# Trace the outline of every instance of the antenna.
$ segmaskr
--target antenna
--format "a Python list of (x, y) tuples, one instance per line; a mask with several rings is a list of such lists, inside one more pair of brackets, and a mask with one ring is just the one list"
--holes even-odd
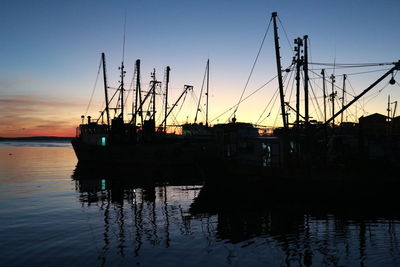
[(208, 58), (206, 65), (205, 71), (203, 79), (200, 93), (200, 97), (199, 97), (195, 115), (194, 123), (198, 122), (197, 121), (198, 113), (200, 110), (200, 104), (203, 92), (204, 84), (206, 79), (207, 79), (206, 92), (205, 94), (207, 98), (206, 101), (206, 126), (208, 126), (208, 99), (209, 81), (209, 60)]
[(206, 102), (206, 127), (208, 127), (208, 117), (209, 101), (209, 58), (207, 61), (207, 88), (206, 97), (207, 95)]
[(126, 8), (125, 10), (124, 19), (123, 38), (122, 57), (121, 67), (118, 68), (121, 70), (120, 78), (121, 76), (120, 95), (121, 111), (120, 115), (122, 119), (123, 122), (124, 120), (124, 78), (126, 71), (124, 71), (124, 60), (125, 46), (126, 20)]
[(303, 63), (304, 79), (304, 110), (305, 124), (307, 128), (309, 124), (309, 89), (308, 91), (309, 85), (308, 65), (308, 35), (304, 35), (303, 39), (304, 41), (304, 59)]
[(122, 62), (124, 62), (125, 47), (126, 33), (126, 22), (127, 12), (125, 7), (124, 14), (124, 18), (123, 33), (123, 40), (122, 55)]

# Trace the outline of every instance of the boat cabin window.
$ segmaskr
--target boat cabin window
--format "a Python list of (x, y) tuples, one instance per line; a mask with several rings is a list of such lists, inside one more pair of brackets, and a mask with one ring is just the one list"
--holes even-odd
[(101, 146), (105, 147), (106, 145), (106, 137), (101, 137), (100, 144)]

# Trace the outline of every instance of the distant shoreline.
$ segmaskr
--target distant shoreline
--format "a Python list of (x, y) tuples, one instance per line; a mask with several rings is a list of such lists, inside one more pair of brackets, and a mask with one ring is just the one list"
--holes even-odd
[(0, 142), (9, 141), (70, 141), (75, 137), (63, 137), (45, 136), (35, 136), (33, 137), (9, 137), (11, 138), (5, 137), (0, 137)]

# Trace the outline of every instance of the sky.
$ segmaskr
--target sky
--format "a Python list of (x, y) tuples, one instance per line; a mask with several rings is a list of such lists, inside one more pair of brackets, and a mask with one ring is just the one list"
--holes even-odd
[[(400, 60), (398, 21), (400, 2), (396, 0), (370, 1), (268, 1), (209, 0), (199, 1), (154, 1), (134, 0), (98, 1), (72, 0), (41, 0), (35, 1), (1, 0), (0, 8), (0, 136), (74, 136), (76, 127), (81, 121), (81, 115), (90, 115), (97, 118), (104, 102), (104, 92), (101, 73), (97, 79), (101, 53), (105, 52), (110, 90), (118, 86), (119, 76), (118, 67), (121, 63), (125, 20), (125, 61), (127, 88), (132, 78), (135, 59), (142, 59), (142, 87), (147, 90), (151, 73), (155, 68), (158, 81), (163, 81), (165, 66), (171, 66), (171, 75), (169, 101), (173, 103), (181, 93), (185, 84), (194, 86), (193, 92), (189, 93), (184, 104), (178, 104), (175, 114), (177, 123), (193, 122), (207, 59), (210, 59), (210, 71), (209, 116), (212, 124), (227, 122), (232, 116), (233, 109), (223, 115), (218, 116), (238, 103), (273, 12), (278, 11), (282, 64), (285, 68), (291, 64), (293, 55), (291, 48), (294, 38), (307, 34), (310, 39), (310, 62), (349, 63), (394, 62)], [(269, 126), (280, 126), (279, 103), (272, 98), (277, 88), (276, 79), (240, 105), (236, 113), (237, 120)], [(399, 83), (387, 87), (387, 78), (345, 115), (348, 119), (355, 121), (358, 117), (376, 112), (386, 113), (388, 94), (393, 102), (400, 99)], [(276, 67), (272, 28), (270, 27), (244, 96), (244, 98), (276, 75)], [(385, 72), (381, 71), (349, 76), (347, 88), (352, 90), (346, 101), (364, 89)], [(321, 80), (313, 73), (312, 80), (315, 98), (311, 113), (313, 119), (321, 120)], [(390, 66), (368, 69), (335, 69), (336, 85), (342, 87), (342, 74), (386, 69)], [(294, 105), (293, 83), (287, 76), (285, 100)], [(320, 72), (320, 66), (312, 65), (315, 74)], [(88, 109), (88, 103), (94, 89), (93, 99)], [(328, 68), (327, 77), (334, 71)], [(204, 110), (204, 91), (201, 104)], [(204, 121), (204, 111), (199, 117)]]

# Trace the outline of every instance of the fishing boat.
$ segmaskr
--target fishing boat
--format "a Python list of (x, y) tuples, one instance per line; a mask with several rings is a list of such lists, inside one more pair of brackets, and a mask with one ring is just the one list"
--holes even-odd
[[(168, 111), (168, 88), (170, 67), (166, 68), (164, 118), (156, 128), (156, 108), (155, 104), (156, 88), (162, 83), (156, 80), (154, 70), (150, 84), (150, 90), (144, 95), (140, 87), (140, 60), (135, 63), (136, 87), (131, 119), (126, 123), (124, 111), (124, 78), (125, 74), (123, 61), (121, 65), (121, 84), (111, 99), (118, 95), (117, 105), (113, 108), (109, 107), (105, 62), (105, 56), (102, 54), (106, 106), (98, 120), (92, 121), (90, 117), (78, 127), (77, 138), (71, 141), (79, 161), (130, 162), (153, 166), (157, 164), (165, 165), (201, 162), (215, 166), (226, 164), (234, 169), (249, 170), (277, 169), (322, 168), (343, 166), (369, 165), (378, 159), (385, 162), (389, 157), (392, 166), (400, 162), (400, 143), (397, 136), (386, 131), (385, 136), (369, 134), (368, 119), (360, 118), (360, 123), (351, 123), (344, 121), (343, 114), (352, 106), (387, 77), (392, 76), (388, 84), (392, 85), (398, 83), (393, 79), (400, 68), (400, 61), (371, 64), (333, 64), (309, 62), (309, 41), (307, 35), (295, 39), (294, 56), (289, 68), (282, 68), (278, 30), (277, 13), (273, 12), (265, 36), (272, 23), (276, 59), (277, 75), (266, 84), (276, 78), (278, 83), (277, 97), (280, 107), (278, 115), (282, 118), (282, 127), (276, 127), (271, 134), (263, 134), (263, 130), (257, 125), (237, 122), (235, 114), (242, 100), (243, 93), (229, 122), (210, 126), (208, 120), (208, 103), (209, 61), (207, 62), (205, 75), (207, 87), (206, 124), (197, 123), (197, 116), (200, 105), (200, 98), (197, 106), (195, 122), (181, 125), (183, 131), (179, 134), (168, 132), (167, 120), (177, 104), (189, 91), (193, 90), (193, 86), (185, 85), (182, 93)], [(358, 67), (391, 66), (386, 72), (359, 94), (355, 94), (350, 101), (345, 101), (346, 95), (345, 84), (347, 76), (343, 74), (342, 98), (337, 95), (334, 72), (327, 80), (325, 68), (321, 69), (321, 74), (316, 77), (322, 81), (323, 99), (323, 120), (317, 120), (310, 115), (311, 93), (314, 94), (310, 81), (309, 73), (316, 75), (315, 71), (309, 69), (309, 65), (327, 67)], [(294, 73), (295, 89), (295, 105), (294, 108), (285, 95), (284, 73)], [(388, 128), (397, 129), (399, 119), (389, 116), (377, 118)], [(149, 103), (152, 108), (146, 112), (143, 108), (145, 103)], [(331, 101), (331, 113), (329, 118), (327, 100)], [(332, 93), (328, 95), (327, 82), (332, 86)], [(114, 111), (114, 118), (110, 117), (110, 110)], [(289, 112), (294, 112), (295, 118), (289, 116)], [(340, 124), (334, 121), (340, 116)], [(299, 100), (302, 94), (305, 101)], [(144, 112), (149, 116), (144, 119)], [(377, 157), (379, 151), (384, 151)]]
[[(247, 83), (237, 104), (230, 123), (219, 127), (225, 133), (223, 141), (225, 158), (234, 158), (234, 166), (241, 165), (252, 165), (259, 168), (281, 168), (285, 170), (311, 168), (346, 167), (375, 166), (379, 164), (390, 164), (395, 167), (400, 161), (400, 149), (397, 126), (394, 115), (373, 115), (359, 118), (359, 123), (346, 122), (343, 115), (362, 98), (385, 79), (390, 78), (386, 85), (392, 85), (399, 84), (393, 79), (400, 68), (400, 61), (377, 63), (339, 64), (317, 63), (309, 61), (309, 40), (308, 35), (294, 39), (294, 56), (289, 67), (282, 68), (281, 57), (277, 13), (273, 12), (268, 27), (247, 81), (249, 81), (269, 29), (272, 24), (276, 63), (277, 75), (263, 86), (277, 78), (278, 87), (276, 95), (280, 106), (277, 116), (282, 118), (282, 126), (275, 128), (272, 134), (266, 137), (257, 134), (257, 125), (254, 125), (254, 134), (250, 138), (244, 134), (240, 135), (243, 125), (238, 125), (235, 114), (242, 99)], [(348, 76), (343, 74), (343, 86), (338, 86), (335, 82), (335, 73), (333, 72), (329, 81), (326, 77), (326, 68), (335, 70), (340, 68), (347, 69), (362, 67), (389, 67), (385, 72), (360, 93), (350, 94), (345, 88)], [(311, 117), (311, 105), (319, 105), (314, 92), (315, 79), (322, 81), (323, 116), (321, 121)], [(284, 77), (293, 77), (292, 87), (295, 91), (295, 105), (291, 104), (290, 96), (285, 95), (290, 83), (290, 78), (285, 80)], [(315, 72), (315, 66), (323, 67), (320, 75)], [(332, 93), (328, 94), (327, 83), (332, 86)], [(352, 96), (351, 101), (346, 101), (347, 96)], [(368, 73), (376, 71), (359, 72), (359, 74)], [(390, 109), (390, 99), (388, 105), (388, 114)], [(332, 102), (329, 108), (327, 101)], [(313, 80), (309, 79), (311, 72)], [(247, 130), (252, 128), (247, 124)], [(377, 128), (374, 135), (372, 130)], [(337, 90), (343, 94), (339, 96)]]
[[(140, 60), (136, 60), (135, 69), (136, 85), (135, 96), (132, 111), (132, 115), (129, 121), (125, 121), (127, 116), (124, 112), (126, 103), (124, 103), (125, 98), (124, 78), (125, 74), (123, 61), (120, 67), (120, 84), (113, 96), (109, 99), (106, 71), (105, 54), (102, 53), (102, 62), (106, 105), (99, 118), (93, 121), (90, 115), (86, 118), (82, 115), (82, 122), (77, 129), (76, 138), (71, 141), (79, 162), (87, 162), (107, 164), (132, 164), (144, 166), (168, 166), (194, 163), (202, 154), (204, 150), (204, 143), (208, 142), (209, 138), (198, 140), (193, 136), (171, 133), (167, 132), (167, 119), (184, 95), (193, 90), (193, 86), (185, 85), (182, 93), (168, 111), (168, 91), (170, 67), (166, 67), (165, 88), (164, 118), (157, 128), (156, 123), (156, 88), (160, 86), (161, 82), (156, 80), (155, 70), (151, 73), (150, 89), (146, 94), (142, 93), (140, 82)], [(110, 103), (115, 97), (119, 97), (115, 107), (110, 107)], [(150, 110), (144, 111), (145, 102), (151, 106)], [(110, 112), (114, 110), (114, 115), (111, 119)]]

